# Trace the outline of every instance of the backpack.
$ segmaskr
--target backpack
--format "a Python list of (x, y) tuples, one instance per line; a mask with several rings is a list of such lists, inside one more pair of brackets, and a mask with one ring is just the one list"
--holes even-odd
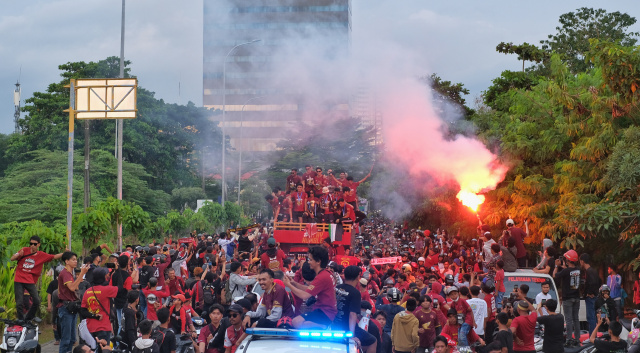
[[(232, 291), (230, 287), (230, 278), (232, 277), (229, 277), (225, 284), (225, 301), (227, 305), (230, 305), (231, 304), (233, 299), (232, 295)], [(237, 285), (236, 284), (236, 288), (233, 289), (237, 289)]]
[(207, 306), (209, 306), (215, 303), (215, 289), (213, 285), (210, 283), (208, 283), (202, 287), (204, 304)]
[[(166, 335), (165, 331), (161, 330), (160, 327), (156, 327), (152, 332), (150, 338), (152, 338), (156, 343), (160, 347), (163, 343)], [(168, 328), (167, 331), (171, 330), (173, 332), (171, 328)]]

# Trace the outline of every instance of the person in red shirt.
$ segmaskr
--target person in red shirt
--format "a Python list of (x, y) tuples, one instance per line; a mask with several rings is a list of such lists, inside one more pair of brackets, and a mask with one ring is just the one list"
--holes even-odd
[(169, 290), (170, 295), (184, 294), (185, 283), (182, 277), (176, 276), (174, 268), (169, 268), (167, 272), (168, 278), (165, 282)]
[(148, 288), (143, 288), (142, 290), (147, 301), (148, 302), (146, 318), (151, 321), (157, 321), (158, 319), (156, 312), (162, 305), (162, 300), (170, 296), (169, 286), (162, 286), (160, 291), (157, 288), (158, 284), (158, 280), (154, 277), (149, 279)]
[(290, 175), (287, 177), (286, 182), (286, 191), (292, 191), (296, 190), (298, 184), (302, 184), (303, 180), (298, 174), (297, 176), (297, 168), (292, 168), (291, 171)]
[(349, 187), (351, 191), (349, 197), (345, 196), (345, 200), (357, 209), (357, 203), (358, 199), (357, 194), (357, 190), (358, 186), (366, 180), (372, 174), (368, 173), (363, 179), (357, 182), (353, 182), (353, 177), (351, 176), (346, 177), (346, 184), (342, 183), (343, 188), (345, 186)]
[(265, 198), (266, 202), (270, 205), (272, 209), (273, 217), (274, 222), (279, 220), (280, 208), (280, 202), (278, 198), (270, 194), (271, 195), (266, 195)]
[(321, 207), (324, 213), (323, 218), (323, 223), (334, 223), (334, 210), (333, 208), (335, 200), (336, 200), (333, 194), (329, 192), (329, 187), (324, 187), (322, 196), (320, 198)]
[(316, 173), (310, 165), (306, 165), (305, 167), (306, 171), (302, 176), (305, 187), (305, 192), (313, 191), (315, 186), (314, 179), (316, 175)]
[(494, 288), (490, 286), (485, 283), (481, 284), (481, 289), (484, 294), (484, 301), (486, 302), (488, 311), (488, 316), (485, 328), (485, 340), (489, 345), (493, 340), (493, 333), (497, 327), (496, 318), (497, 313), (497, 309), (496, 305), (495, 298), (492, 293)]
[(481, 345), (484, 345), (484, 341), (476, 334), (474, 330), (470, 330), (468, 333), (464, 333), (461, 328), (461, 325), (458, 324), (457, 314), (458, 314), (454, 308), (450, 308), (447, 313), (447, 323), (443, 328), (441, 334), (445, 334), (449, 336), (453, 340), (457, 342), (459, 346), (469, 346), (470, 343), (480, 342)]
[(335, 223), (348, 224), (353, 224), (356, 219), (355, 212), (353, 206), (345, 202), (346, 201), (342, 198), (338, 200), (337, 211), (338, 215)]
[(292, 221), (296, 219), (298, 223), (303, 223), (303, 218), (307, 203), (307, 194), (304, 190), (303, 184), (299, 183), (296, 186), (296, 191), (291, 193), (291, 201), (293, 205), (293, 210), (292, 208), (293, 214)]
[(513, 319), (510, 328), (514, 336), (513, 352), (530, 352), (535, 351), (534, 340), (535, 328), (537, 320), (537, 314), (527, 300), (521, 300), (515, 304), (513, 309), (518, 311), (519, 315)]
[[(103, 339), (109, 342), (111, 337), (112, 329), (110, 321), (111, 299), (116, 297), (118, 293), (118, 287), (108, 285), (110, 275), (107, 268), (99, 267), (93, 270), (91, 286), (85, 292), (81, 304), (81, 316), (87, 319), (87, 328), (96, 339)], [(126, 289), (121, 290), (126, 291)]]
[(289, 194), (286, 195), (277, 197), (280, 203), (279, 213), (280, 211), (279, 218), (280, 220), (286, 222), (292, 222), (292, 204), (291, 199)]
[(395, 288), (397, 288), (403, 293), (404, 293), (409, 290), (409, 283), (405, 274), (402, 273), (398, 275), (397, 282), (395, 285)]
[(314, 183), (314, 192), (316, 197), (320, 197), (322, 195), (322, 191), (323, 187), (328, 186), (327, 179), (322, 173), (322, 168), (318, 167), (316, 169), (316, 174), (314, 178), (313, 177)]
[(337, 313), (337, 304), (335, 290), (335, 283), (333, 277), (326, 268), (329, 262), (329, 256), (325, 247), (315, 246), (309, 250), (309, 255), (308, 262), (311, 268), (316, 272), (316, 276), (309, 286), (304, 285), (290, 280), (288, 276), (284, 276), (283, 281), (286, 287), (290, 288), (291, 292), (296, 296), (305, 301), (311, 297), (316, 297), (316, 301), (313, 307), (314, 310), (293, 318), (292, 323), (295, 328), (322, 329), (326, 329), (333, 321)]
[[(48, 254), (38, 250), (42, 240), (37, 236), (32, 236), (30, 239), (29, 247), (24, 247), (10, 258), (11, 261), (17, 261), (14, 282), (14, 290), (16, 303), (17, 319), (30, 321), (34, 318), (40, 306), (40, 296), (36, 287), (36, 284), (42, 272), (43, 265), (48, 262), (62, 258), (62, 253), (54, 255)], [(25, 290), (33, 300), (33, 302), (28, 311), (24, 316), (25, 308), (24, 297)]]
[(276, 270), (284, 271), (284, 260), (286, 256), (284, 252), (276, 246), (275, 238), (271, 237), (267, 241), (268, 249), (261, 256), (261, 265), (262, 269), (270, 269), (273, 271), (278, 271)]
[(244, 311), (240, 305), (236, 304), (232, 304), (228, 309), (229, 313), (229, 320), (231, 325), (226, 329), (224, 343), (225, 353), (235, 353), (238, 345), (238, 343), (242, 342), (246, 335), (243, 323)]
[(462, 317), (463, 322), (459, 326), (460, 333), (458, 341), (462, 347), (470, 345), (466, 338), (470, 336), (472, 331), (475, 336), (475, 332), (471, 329), (475, 324), (473, 312), (466, 300), (460, 299), (458, 287), (450, 286), (445, 289), (445, 293), (450, 301), (449, 304), (451, 309), (454, 309), (458, 315)]

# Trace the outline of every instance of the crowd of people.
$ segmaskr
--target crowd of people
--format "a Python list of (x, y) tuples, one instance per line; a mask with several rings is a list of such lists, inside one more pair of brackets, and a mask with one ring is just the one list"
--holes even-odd
[[(284, 254), (268, 225), (216, 234), (194, 234), (189, 237), (126, 247), (122, 252), (112, 252), (105, 243), (91, 250), (80, 263), (77, 254), (67, 251), (55, 256), (39, 251), (40, 239), (36, 236), (10, 260), (17, 261), (15, 282), (18, 318), (29, 320), (36, 315), (39, 302), (35, 286), (45, 263), (59, 259), (61, 263), (48, 290), (48, 308), (52, 313), (60, 353), (74, 352), (107, 351), (113, 335), (121, 335), (121, 343), (135, 352), (156, 353), (174, 353), (180, 342), (191, 342), (199, 353), (234, 352), (247, 335), (247, 327), (343, 330), (353, 332), (355, 341), (368, 353), (436, 352), (443, 353), (454, 352), (457, 346), (469, 346), (484, 352), (534, 352), (536, 322), (545, 326), (543, 351), (552, 353), (580, 345), (578, 314), (580, 297), (586, 296), (590, 338), (601, 352), (616, 352), (627, 347), (620, 338), (622, 305), (621, 279), (612, 265), (605, 285), (591, 265), (589, 255), (569, 250), (561, 256), (551, 244), (545, 244), (540, 261), (533, 271), (549, 274), (561, 289), (561, 304), (549, 294), (550, 282), (543, 283), (541, 293), (534, 298), (527, 297), (529, 286), (523, 284), (508, 293), (504, 285), (505, 274), (523, 266), (527, 257), (523, 241), (529, 231), (518, 228), (510, 218), (503, 232), (495, 236), (487, 226), (479, 225), (477, 237), (466, 241), (443, 230), (434, 232), (412, 229), (381, 219), (363, 221), (351, 247), (334, 246), (328, 237), (321, 245), (309, 246), (307, 254)], [(193, 322), (198, 316), (207, 323), (196, 336)], [(75, 348), (78, 318), (83, 335)], [(597, 339), (597, 332), (609, 332), (610, 340)], [(290, 189), (309, 186), (294, 179)], [(564, 307), (564, 315), (557, 313), (558, 304)]]
[(279, 187), (275, 187), (271, 194), (265, 196), (265, 200), (270, 204), (275, 220), (283, 222), (312, 223), (337, 223), (357, 225), (367, 216), (358, 209), (357, 187), (370, 177), (370, 173), (359, 181), (354, 181), (353, 177), (344, 172), (339, 173), (339, 179), (334, 176), (334, 171), (329, 168), (325, 176), (321, 167), (314, 168), (307, 164), (305, 174), (299, 175), (297, 168), (293, 168), (286, 180), (286, 187), (284, 191)]

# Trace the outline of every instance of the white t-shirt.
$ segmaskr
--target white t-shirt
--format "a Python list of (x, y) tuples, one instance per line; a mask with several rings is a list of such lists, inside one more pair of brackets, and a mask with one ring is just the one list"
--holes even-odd
[[(553, 299), (553, 298), (550, 294), (546, 294), (546, 295), (541, 292), (537, 294), (535, 300), (536, 305), (536, 309), (540, 306), (543, 299), (546, 300)], [(543, 315), (548, 315), (546, 308), (542, 308), (542, 311)]]
[(467, 302), (471, 308), (474, 315), (474, 319), (477, 327), (473, 329), (477, 335), (484, 335), (484, 319), (488, 316), (487, 309), (487, 305), (485, 301), (481, 299), (477, 298), (467, 299)]

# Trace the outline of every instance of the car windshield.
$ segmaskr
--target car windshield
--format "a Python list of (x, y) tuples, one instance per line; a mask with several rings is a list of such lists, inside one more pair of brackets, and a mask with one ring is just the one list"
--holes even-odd
[[(506, 292), (505, 297), (509, 297), (509, 293), (513, 292), (515, 286), (519, 286), (522, 284), (527, 284), (529, 287), (529, 292), (527, 293), (527, 297), (534, 299), (542, 290), (540, 285), (550, 279), (543, 277), (535, 277), (524, 274), (522, 275), (511, 275), (505, 276), (504, 284)], [(557, 294), (555, 291), (555, 287), (551, 284), (549, 293), (555, 301), (558, 299)]]

